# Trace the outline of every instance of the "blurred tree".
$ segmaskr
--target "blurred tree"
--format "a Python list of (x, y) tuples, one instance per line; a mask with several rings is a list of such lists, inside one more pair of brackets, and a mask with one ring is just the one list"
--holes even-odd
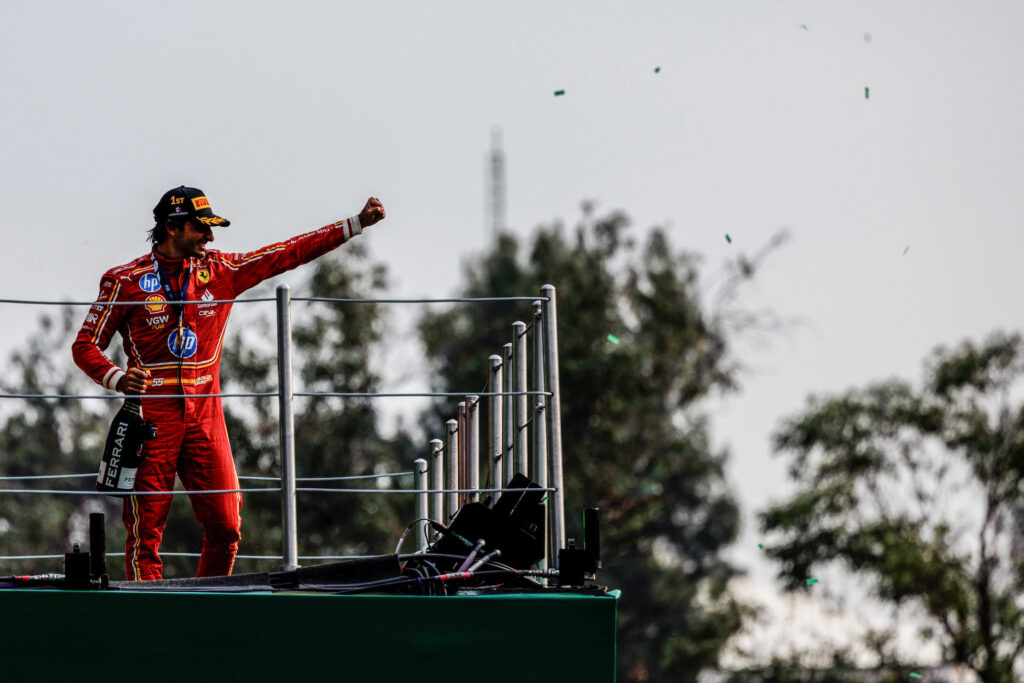
[[(584, 224), (568, 239), (558, 227), (541, 227), (534, 235), (524, 262), (517, 238), (503, 233), (488, 253), (464, 266), (462, 297), (523, 296), (538, 292), (544, 283), (557, 285), (562, 425), (568, 536), (581, 527), (579, 508), (598, 505), (602, 511), (603, 584), (623, 590), (619, 616), (619, 673), (621, 680), (692, 681), (702, 667), (714, 665), (723, 642), (738, 628), (743, 610), (725, 590), (735, 571), (720, 555), (737, 534), (740, 514), (725, 481), (726, 454), (711, 448), (707, 419), (699, 410), (704, 398), (734, 389), (737, 366), (728, 359), (726, 312), (708, 313), (699, 299), (697, 257), (673, 251), (663, 230), (652, 231), (639, 254), (624, 236), (628, 220), (619, 212), (594, 221), (586, 205)], [(510, 340), (513, 319), (533, 320), (528, 302), (516, 309), (505, 301), (459, 306), (422, 316), (419, 326), (439, 391), (476, 391), (487, 379), (488, 358)], [(423, 419), (435, 432), (454, 412), (450, 401), (436, 403)], [(754, 262), (738, 263), (722, 291), (727, 294), (754, 271)]]
[[(739, 671), (730, 671), (725, 680), (729, 683), (864, 683), (900, 683), (920, 677), (925, 677), (929, 680), (962, 680), (950, 677), (951, 672), (942, 667), (928, 667), (912, 666), (891, 657), (892, 633), (873, 634), (888, 640), (877, 648), (878, 664), (871, 668), (859, 668), (855, 662), (857, 655), (848, 647), (832, 645), (825, 649), (817, 647), (812, 651), (790, 653), (784, 656), (776, 655), (766, 664)], [(822, 659), (831, 660), (823, 664)]]
[[(0, 474), (11, 477), (42, 476), (95, 473), (110, 420), (121, 402), (81, 401), (69, 399), (6, 399), (0, 410), (3, 420), (0, 430)], [(105, 512), (108, 520), (120, 518), (120, 503), (109, 497), (21, 494), (5, 494), (0, 489), (0, 555), (49, 555), (70, 552), (73, 541), (81, 543), (83, 549), (88, 549), (88, 513)], [(23, 349), (13, 352), (0, 384), (0, 391), (7, 393), (75, 395), (89, 392), (94, 385), (71, 363), (68, 348), (80, 320), (70, 306), (54, 314), (44, 314)], [(96, 479), (92, 478), (15, 480), (6, 482), (2, 488), (25, 489), (92, 490)], [(17, 560), (8, 573), (38, 573), (59, 570), (59, 563), (52, 560)]]
[(779, 575), (791, 590), (803, 587), (813, 568), (835, 562), (871, 579), (875, 594), (885, 603), (926, 615), (922, 636), (939, 639), (946, 661), (971, 667), (983, 681), (1013, 681), (1024, 677), (1024, 592), (1024, 545), (1021, 522), (1024, 517), (1024, 405), (1020, 401), (1020, 381), (1024, 372), (1024, 343), (1019, 335), (996, 333), (979, 345), (968, 341), (953, 349), (938, 349), (926, 364), (925, 382), (920, 390), (895, 379), (829, 398), (811, 399), (805, 412), (784, 422), (774, 438), (776, 450), (789, 455), (789, 474), (799, 487), (792, 497), (759, 513), (761, 527), (775, 536), (765, 551), (781, 565)]

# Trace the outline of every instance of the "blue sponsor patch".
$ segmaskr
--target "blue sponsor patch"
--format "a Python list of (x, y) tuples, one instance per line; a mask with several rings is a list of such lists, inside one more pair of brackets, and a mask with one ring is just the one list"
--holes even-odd
[(159, 279), (154, 273), (146, 273), (139, 281), (139, 285), (142, 290), (146, 292), (151, 293), (158, 291), (161, 287)]
[(167, 344), (170, 351), (175, 357), (184, 359), (191, 358), (197, 352), (198, 344), (198, 339), (195, 333), (188, 329), (183, 329), (183, 340), (179, 344), (178, 334), (178, 330), (174, 329), (168, 337)]

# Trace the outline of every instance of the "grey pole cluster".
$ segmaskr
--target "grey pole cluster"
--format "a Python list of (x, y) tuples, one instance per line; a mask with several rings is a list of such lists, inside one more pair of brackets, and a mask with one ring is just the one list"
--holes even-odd
[[(488, 436), (485, 453), (491, 488), (503, 489), (515, 472), (521, 472), (542, 487), (554, 489), (548, 499), (548, 542), (542, 566), (546, 567), (565, 543), (565, 524), (561, 434), (556, 298), (553, 285), (542, 287), (543, 300), (533, 301), (533, 346), (531, 355), (526, 336), (530, 328), (520, 320), (512, 323), (513, 342), (503, 345), (502, 354), (489, 356)], [(465, 501), (478, 502), (480, 485), (480, 396), (468, 394), (458, 406), (457, 417), (446, 422), (445, 440), (431, 439), (429, 459), (419, 458), (415, 462), (416, 516), (447, 524)], [(290, 293), (287, 284), (277, 286), (278, 361), (284, 570), (297, 568), (296, 489), (290, 307)], [(417, 521), (415, 529), (420, 550), (426, 549), (426, 521)], [(529, 387), (531, 361), (533, 388)]]
[[(554, 287), (546, 284), (542, 289), (544, 300), (533, 301), (533, 349), (526, 338), (530, 327), (521, 321), (512, 323), (512, 342), (504, 344), (501, 355), (491, 355), (488, 360), (489, 386), (487, 424), (489, 439), (484, 451), (492, 488), (503, 489), (515, 472), (521, 472), (543, 488), (554, 488), (548, 507), (548, 539), (542, 566), (550, 566), (550, 560), (565, 543), (565, 529), (558, 370), (557, 312)], [(431, 487), (430, 501), (441, 500), (440, 487), (442, 476), (435, 468), (444, 467), (445, 503), (431, 506), (431, 518), (446, 523), (459, 510), (460, 501), (478, 502), (480, 482), (479, 396), (470, 395), (457, 405), (457, 418), (446, 422), (447, 445), (441, 450), (439, 440), (432, 440)], [(468, 496), (454, 491), (459, 488), (468, 489)], [(439, 450), (447, 451), (447, 458), (440, 457)]]

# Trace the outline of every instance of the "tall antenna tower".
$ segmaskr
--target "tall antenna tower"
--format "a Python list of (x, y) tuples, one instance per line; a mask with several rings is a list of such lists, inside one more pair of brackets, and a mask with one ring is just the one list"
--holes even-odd
[(492, 242), (496, 242), (499, 234), (507, 228), (506, 219), (506, 187), (505, 158), (502, 148), (502, 142), (501, 129), (496, 127), (491, 130), (491, 148), (488, 160), (488, 204)]

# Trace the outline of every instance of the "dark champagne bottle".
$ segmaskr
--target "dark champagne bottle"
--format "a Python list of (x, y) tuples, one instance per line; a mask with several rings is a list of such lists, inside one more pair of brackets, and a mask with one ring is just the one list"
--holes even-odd
[(138, 397), (128, 397), (112, 421), (105, 445), (97, 477), (96, 490), (114, 493), (127, 493), (134, 489), (136, 475), (142, 458), (142, 443), (155, 437), (155, 429), (152, 423), (144, 419), (141, 402)]

